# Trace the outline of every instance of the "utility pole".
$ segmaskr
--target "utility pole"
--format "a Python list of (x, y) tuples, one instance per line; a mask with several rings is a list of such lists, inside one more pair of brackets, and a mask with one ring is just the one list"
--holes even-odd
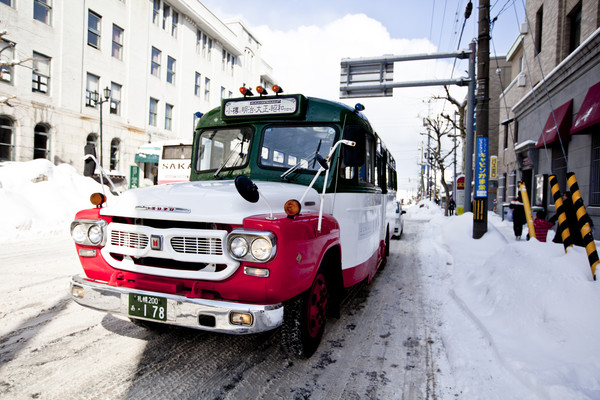
[(475, 188), (475, 198), (473, 204), (473, 239), (480, 239), (487, 231), (488, 191), (489, 161), (489, 76), (490, 4), (489, 0), (480, 0), (479, 5), (478, 35), (477, 68), (477, 94), (476, 117), (476, 143)]

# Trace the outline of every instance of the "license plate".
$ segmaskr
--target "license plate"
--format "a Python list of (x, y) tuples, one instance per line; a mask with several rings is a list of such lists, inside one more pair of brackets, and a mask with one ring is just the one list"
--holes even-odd
[(167, 317), (167, 299), (162, 297), (153, 296), (129, 293), (129, 305), (128, 314), (131, 316), (141, 317), (154, 320), (162, 321), (166, 321)]

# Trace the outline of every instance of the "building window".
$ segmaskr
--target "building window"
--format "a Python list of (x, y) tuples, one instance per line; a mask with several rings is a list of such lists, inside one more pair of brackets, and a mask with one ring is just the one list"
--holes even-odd
[(121, 92), (122, 86), (116, 83), (112, 82), (111, 81), (110, 103), (109, 101), (110, 107), (110, 114), (121, 115)]
[(100, 49), (101, 27), (101, 17), (97, 14), (90, 10), (88, 12), (88, 39), (87, 44), (95, 48)]
[(152, 46), (151, 67), (151, 74), (157, 77), (160, 77), (161, 54), (161, 51), (153, 47)]
[(223, 87), (221, 87), (221, 100), (225, 99), (226, 91), (227, 90)]
[(120, 152), (120, 141), (118, 138), (114, 138), (111, 140), (110, 151), (110, 170), (116, 170), (119, 168)]
[(232, 74), (233, 72), (233, 67), (235, 63), (235, 56), (231, 55), (228, 51), (224, 50), (222, 52), (222, 69), (223, 71), (230, 70)]
[(498, 191), (500, 198), (499, 200), (502, 202), (506, 202), (506, 187), (507, 175), (508, 174), (504, 173), (500, 177), (499, 182)]
[(49, 25), (51, 24), (51, 13), (52, 9), (51, 0), (34, 0), (34, 4), (33, 15), (34, 19)]
[[(9, 62), (15, 59), (15, 50), (14, 52), (15, 43), (7, 41), (2, 41), (0, 44), (0, 61), (7, 61)], [(0, 81), (12, 84), (13, 82), (14, 70), (14, 66), (6, 65), (0, 65)]]
[(13, 2), (13, 0), (0, 0), (0, 4), (4, 4), (10, 6), (10, 7), (14, 7)]
[(0, 117), (0, 161), (13, 161), (14, 142), (13, 144), (14, 132), (14, 123), (10, 118), (6, 117)]
[(46, 56), (39, 53), (33, 52), (33, 58), (32, 81), (32, 92), (44, 93), (48, 93), (49, 89), (50, 73), (50, 58)]
[(117, 59), (122, 60), (123, 52), (123, 40), (124, 30), (118, 26), (113, 24), (112, 45), (112, 57)]
[(543, 6), (541, 6), (537, 12), (536, 14), (535, 27), (535, 48), (534, 50), (536, 55), (540, 53), (542, 49), (542, 43), (543, 21)]
[(592, 133), (591, 160), (590, 183), (590, 205), (595, 206), (600, 206), (600, 133)]
[(205, 83), (204, 96), (204, 100), (209, 101), (210, 99), (210, 80), (209, 78), (205, 78)]
[(169, 19), (171, 8), (169, 5), (165, 4), (163, 6), (163, 14), (162, 27), (164, 30), (168, 27), (167, 26)]
[(197, 72), (195, 72), (195, 80), (194, 93), (196, 96), (200, 96), (201, 94), (201, 74)]
[(513, 139), (515, 144), (518, 143), (519, 127), (518, 121), (516, 120), (514, 120), (514, 127), (513, 131), (514, 137)]
[[(552, 171), (557, 178), (559, 188), (563, 191), (567, 190), (567, 181), (566, 177), (567, 169), (567, 161), (565, 157), (565, 154), (568, 154), (568, 143), (563, 142), (563, 146), (554, 146), (552, 149)], [(563, 152), (563, 147), (564, 148), (564, 155)]]
[(202, 32), (198, 29), (197, 28), (196, 35), (196, 53), (199, 54), (201, 53), (202, 49)]
[(513, 170), (509, 173), (508, 180), (508, 193), (509, 199), (508, 197), (507, 201), (511, 201), (517, 198), (516, 194), (517, 192), (517, 183), (516, 179), (517, 175), (515, 170)]
[(48, 159), (49, 153), (48, 148), (49, 140), (49, 128), (44, 124), (37, 124), (34, 131), (34, 140), (33, 159)]
[(95, 156), (93, 157), (96, 157), (98, 145), (98, 141), (99, 139), (98, 135), (94, 133), (91, 133), (87, 136), (86, 141), (86, 148), (89, 148), (90, 145), (93, 149), (93, 153), (94, 154), (85, 152), (85, 154), (91, 154)]
[[(211, 38), (207, 38), (206, 43), (206, 54), (205, 56), (208, 61), (212, 60), (211, 59), (213, 44), (213, 39)], [(203, 51), (203, 56), (204, 54), (204, 49)]]
[(169, 56), (167, 62), (167, 82), (174, 84), (175, 82), (175, 76), (176, 60), (173, 58)]
[(172, 129), (173, 108), (173, 105), (167, 104), (166, 103), (165, 110), (165, 127), (164, 125), (165, 130), (167, 130), (171, 131)]
[(153, 3), (153, 13), (152, 22), (157, 25), (158, 25), (159, 22), (160, 10), (161, 1), (159, 0), (154, 0)]
[(158, 104), (158, 100), (153, 98), (150, 98), (149, 117), (149, 125), (153, 126), (157, 126), (157, 116)]
[(509, 128), (509, 122), (505, 122), (504, 124), (503, 122), (504, 132), (504, 144), (503, 148), (506, 149), (508, 148), (508, 144)]
[(93, 92), (99, 93), (99, 77), (95, 75), (88, 73), (86, 80), (86, 101), (85, 103), (87, 107), (92, 107), (96, 108), (97, 106), (93, 99)]
[(176, 38), (177, 36), (177, 30), (179, 17), (179, 13), (177, 11), (173, 10), (172, 14), (172, 18), (171, 35), (172, 36)]
[(569, 36), (568, 41), (569, 45), (568, 52), (569, 54), (575, 50), (580, 44), (581, 36), (581, 29), (582, 7), (580, 1), (569, 14), (567, 17), (568, 29), (568, 34)]

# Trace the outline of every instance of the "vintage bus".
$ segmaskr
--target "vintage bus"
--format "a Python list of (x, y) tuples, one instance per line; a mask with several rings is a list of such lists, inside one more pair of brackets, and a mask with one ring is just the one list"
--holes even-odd
[(100, 194), (92, 195), (92, 202), (96, 207), (79, 212), (70, 228), (85, 273), (71, 278), (71, 297), (81, 305), (129, 317), (133, 322), (150, 327), (162, 323), (232, 334), (248, 334), (281, 328), (282, 345), (289, 354), (303, 358), (312, 355), (320, 342), (328, 316), (339, 316), (341, 302), (348, 289), (362, 282), (369, 282), (385, 264), (397, 217), (395, 161), (363, 114), (361, 104), (353, 108), (339, 103), (297, 94), (283, 95), (280, 88), (273, 87), (275, 94), (250, 97), (248, 88), (241, 88), (244, 97), (223, 100), (222, 106), (205, 114), (198, 122), (194, 138), (190, 181), (131, 190), (110, 203)]

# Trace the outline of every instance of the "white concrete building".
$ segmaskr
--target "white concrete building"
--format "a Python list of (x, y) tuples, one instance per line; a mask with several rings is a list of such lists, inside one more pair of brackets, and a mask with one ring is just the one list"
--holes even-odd
[[(102, 155), (104, 168), (127, 175), (140, 145), (167, 139), (191, 140), (197, 112), (203, 113), (221, 104), (221, 99), (238, 95), (239, 86), (273, 85), (272, 69), (261, 57), (261, 44), (240, 20), (222, 22), (198, 0), (0, 0), (0, 31), (6, 31), (0, 42), (0, 57), (2, 72), (0, 79), (0, 161), (24, 161), (46, 157), (56, 163), (69, 163), (82, 172), (85, 144), (95, 144), (98, 158)], [(103, 101), (105, 88), (110, 89), (110, 95), (103, 105), (94, 101), (94, 92), (99, 93), (98, 100)], [(6, 64), (15, 59), (28, 61), (12, 66)], [(151, 178), (151, 168), (146, 168), (144, 177)]]

